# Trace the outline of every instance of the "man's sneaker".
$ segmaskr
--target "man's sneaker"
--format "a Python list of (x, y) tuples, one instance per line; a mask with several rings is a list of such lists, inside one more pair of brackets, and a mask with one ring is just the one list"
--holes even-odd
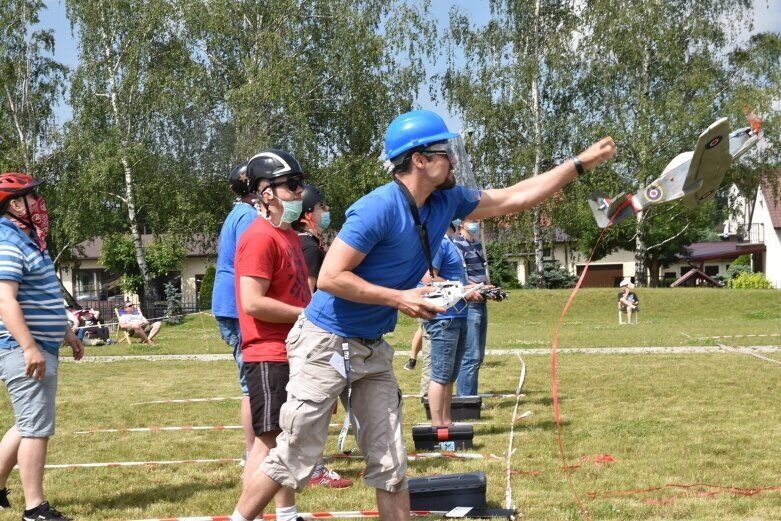
[(22, 517), (22, 521), (71, 521), (71, 519), (65, 516), (58, 511), (51, 507), (47, 501), (44, 501), (36, 508), (29, 510), (25, 510)]
[(8, 496), (8, 492), (7, 488), (4, 488), (0, 490), (0, 509), (4, 509), (11, 508), (10, 501), (9, 503)]
[(337, 473), (321, 464), (316, 469), (309, 481), (309, 485), (319, 485), (328, 488), (345, 488), (350, 487), (353, 483), (351, 480), (343, 478)]
[(417, 360), (412, 358), (411, 358), (404, 364), (404, 369), (409, 370), (411, 371), (415, 369)]

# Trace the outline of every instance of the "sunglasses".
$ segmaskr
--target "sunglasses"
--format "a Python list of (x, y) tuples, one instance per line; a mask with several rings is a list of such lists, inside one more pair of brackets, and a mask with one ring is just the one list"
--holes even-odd
[(303, 177), (298, 176), (294, 177), (287, 177), (285, 180), (277, 182), (276, 181), (271, 183), (271, 186), (275, 187), (284, 184), (289, 191), (294, 192), (299, 188), (303, 188), (305, 185)]

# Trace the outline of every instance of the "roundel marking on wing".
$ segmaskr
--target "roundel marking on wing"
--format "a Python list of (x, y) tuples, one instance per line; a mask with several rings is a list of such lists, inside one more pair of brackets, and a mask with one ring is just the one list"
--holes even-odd
[(722, 140), (722, 136), (716, 136), (706, 145), (706, 149), (711, 149), (718, 145)]
[(652, 186), (647, 187), (645, 191), (645, 196), (648, 201), (653, 203), (660, 201), (663, 196), (663, 191), (660, 186), (654, 185), (650, 185)]

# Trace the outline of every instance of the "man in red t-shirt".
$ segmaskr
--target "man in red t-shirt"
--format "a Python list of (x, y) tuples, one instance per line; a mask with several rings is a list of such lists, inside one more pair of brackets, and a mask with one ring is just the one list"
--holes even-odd
[[(291, 227), (301, 213), (304, 175), (298, 162), (287, 152), (271, 149), (258, 154), (249, 161), (246, 172), (255, 183), (249, 190), (258, 193), (262, 207), (261, 218), (256, 219), (241, 236), (236, 250), (235, 263), (236, 294), (242, 342), (241, 347), (249, 391), (253, 427), (256, 439), (245, 467), (243, 498), (247, 495), (252, 496), (263, 473), (258, 473), (259, 465), (276, 443), (276, 438), (280, 431), (279, 420), (280, 408), (287, 398), (286, 388), (290, 371), (285, 343), (289, 331), (311, 298), (307, 269), (297, 233)], [(282, 488), (275, 497), (278, 521), (294, 521), (297, 515), (295, 507), (293, 489)]]

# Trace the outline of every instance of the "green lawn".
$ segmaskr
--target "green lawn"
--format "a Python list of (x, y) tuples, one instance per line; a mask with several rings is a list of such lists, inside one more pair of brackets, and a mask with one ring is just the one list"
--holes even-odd
[[(558, 372), (564, 448), (571, 470), (562, 470), (552, 410), (549, 346), (567, 291), (514, 291), (506, 302), (491, 303), (488, 348), (537, 348), (538, 354), (523, 355), (528, 369), (519, 411), (534, 413), (516, 424), (511, 469), (512, 500), (524, 519), (582, 519), (567, 477), (567, 472), (592, 519), (781, 519), (781, 407), (781, 365), (738, 353), (636, 354), (559, 353)], [(242, 454), (242, 434), (237, 430), (75, 434), (89, 429), (194, 425), (237, 425), (239, 401), (131, 405), (142, 401), (239, 396), (232, 361), (132, 361), (61, 364), (57, 435), (50, 441), (49, 464), (235, 458)], [(774, 291), (641, 289), (641, 324), (618, 326), (615, 308), (616, 290), (581, 290), (560, 334), (560, 347), (690, 346), (715, 345), (781, 345), (781, 293)], [(47, 470), (45, 485), (51, 504), (78, 519), (95, 520), (224, 515), (231, 513), (241, 489), (241, 468), (233, 463)], [(515, 399), (486, 399), (481, 421), (475, 424), (475, 452), (497, 455), (501, 460), (435, 459), (409, 462), (409, 475), (416, 476), (482, 470), (488, 474), (490, 506), (504, 507), (506, 458)], [(87, 355), (227, 353), (211, 317), (196, 314), (181, 325), (164, 327), (153, 348), (137, 344), (88, 348)], [(373, 509), (373, 491), (359, 483), (346, 490), (307, 489), (298, 499), (299, 511)], [(489, 356), (481, 372), (481, 392), (514, 392), (521, 366), (516, 356)], [(394, 363), (403, 393), (416, 393), (420, 373), (401, 370), (405, 357), (399, 355)], [(0, 521), (18, 519), (22, 500), (18, 474), (13, 472), (9, 483), (14, 510), (0, 512)], [(389, 340), (400, 350), (406, 350), (416, 322), (404, 317)], [(424, 411), (418, 400), (406, 399), (405, 422), (424, 422)], [(337, 460), (331, 466), (359, 482), (360, 461)], [(0, 426), (7, 428), (13, 420), (6, 393), (0, 393)], [(607, 454), (616, 461), (599, 465), (594, 461)], [(334, 453), (337, 428), (325, 452)], [(781, 352), (766, 353), (767, 358), (781, 362)], [(777, 335), (716, 339), (712, 336)], [(693, 484), (740, 488), (744, 490), (704, 487)], [(342, 410), (333, 422), (341, 423)]]

